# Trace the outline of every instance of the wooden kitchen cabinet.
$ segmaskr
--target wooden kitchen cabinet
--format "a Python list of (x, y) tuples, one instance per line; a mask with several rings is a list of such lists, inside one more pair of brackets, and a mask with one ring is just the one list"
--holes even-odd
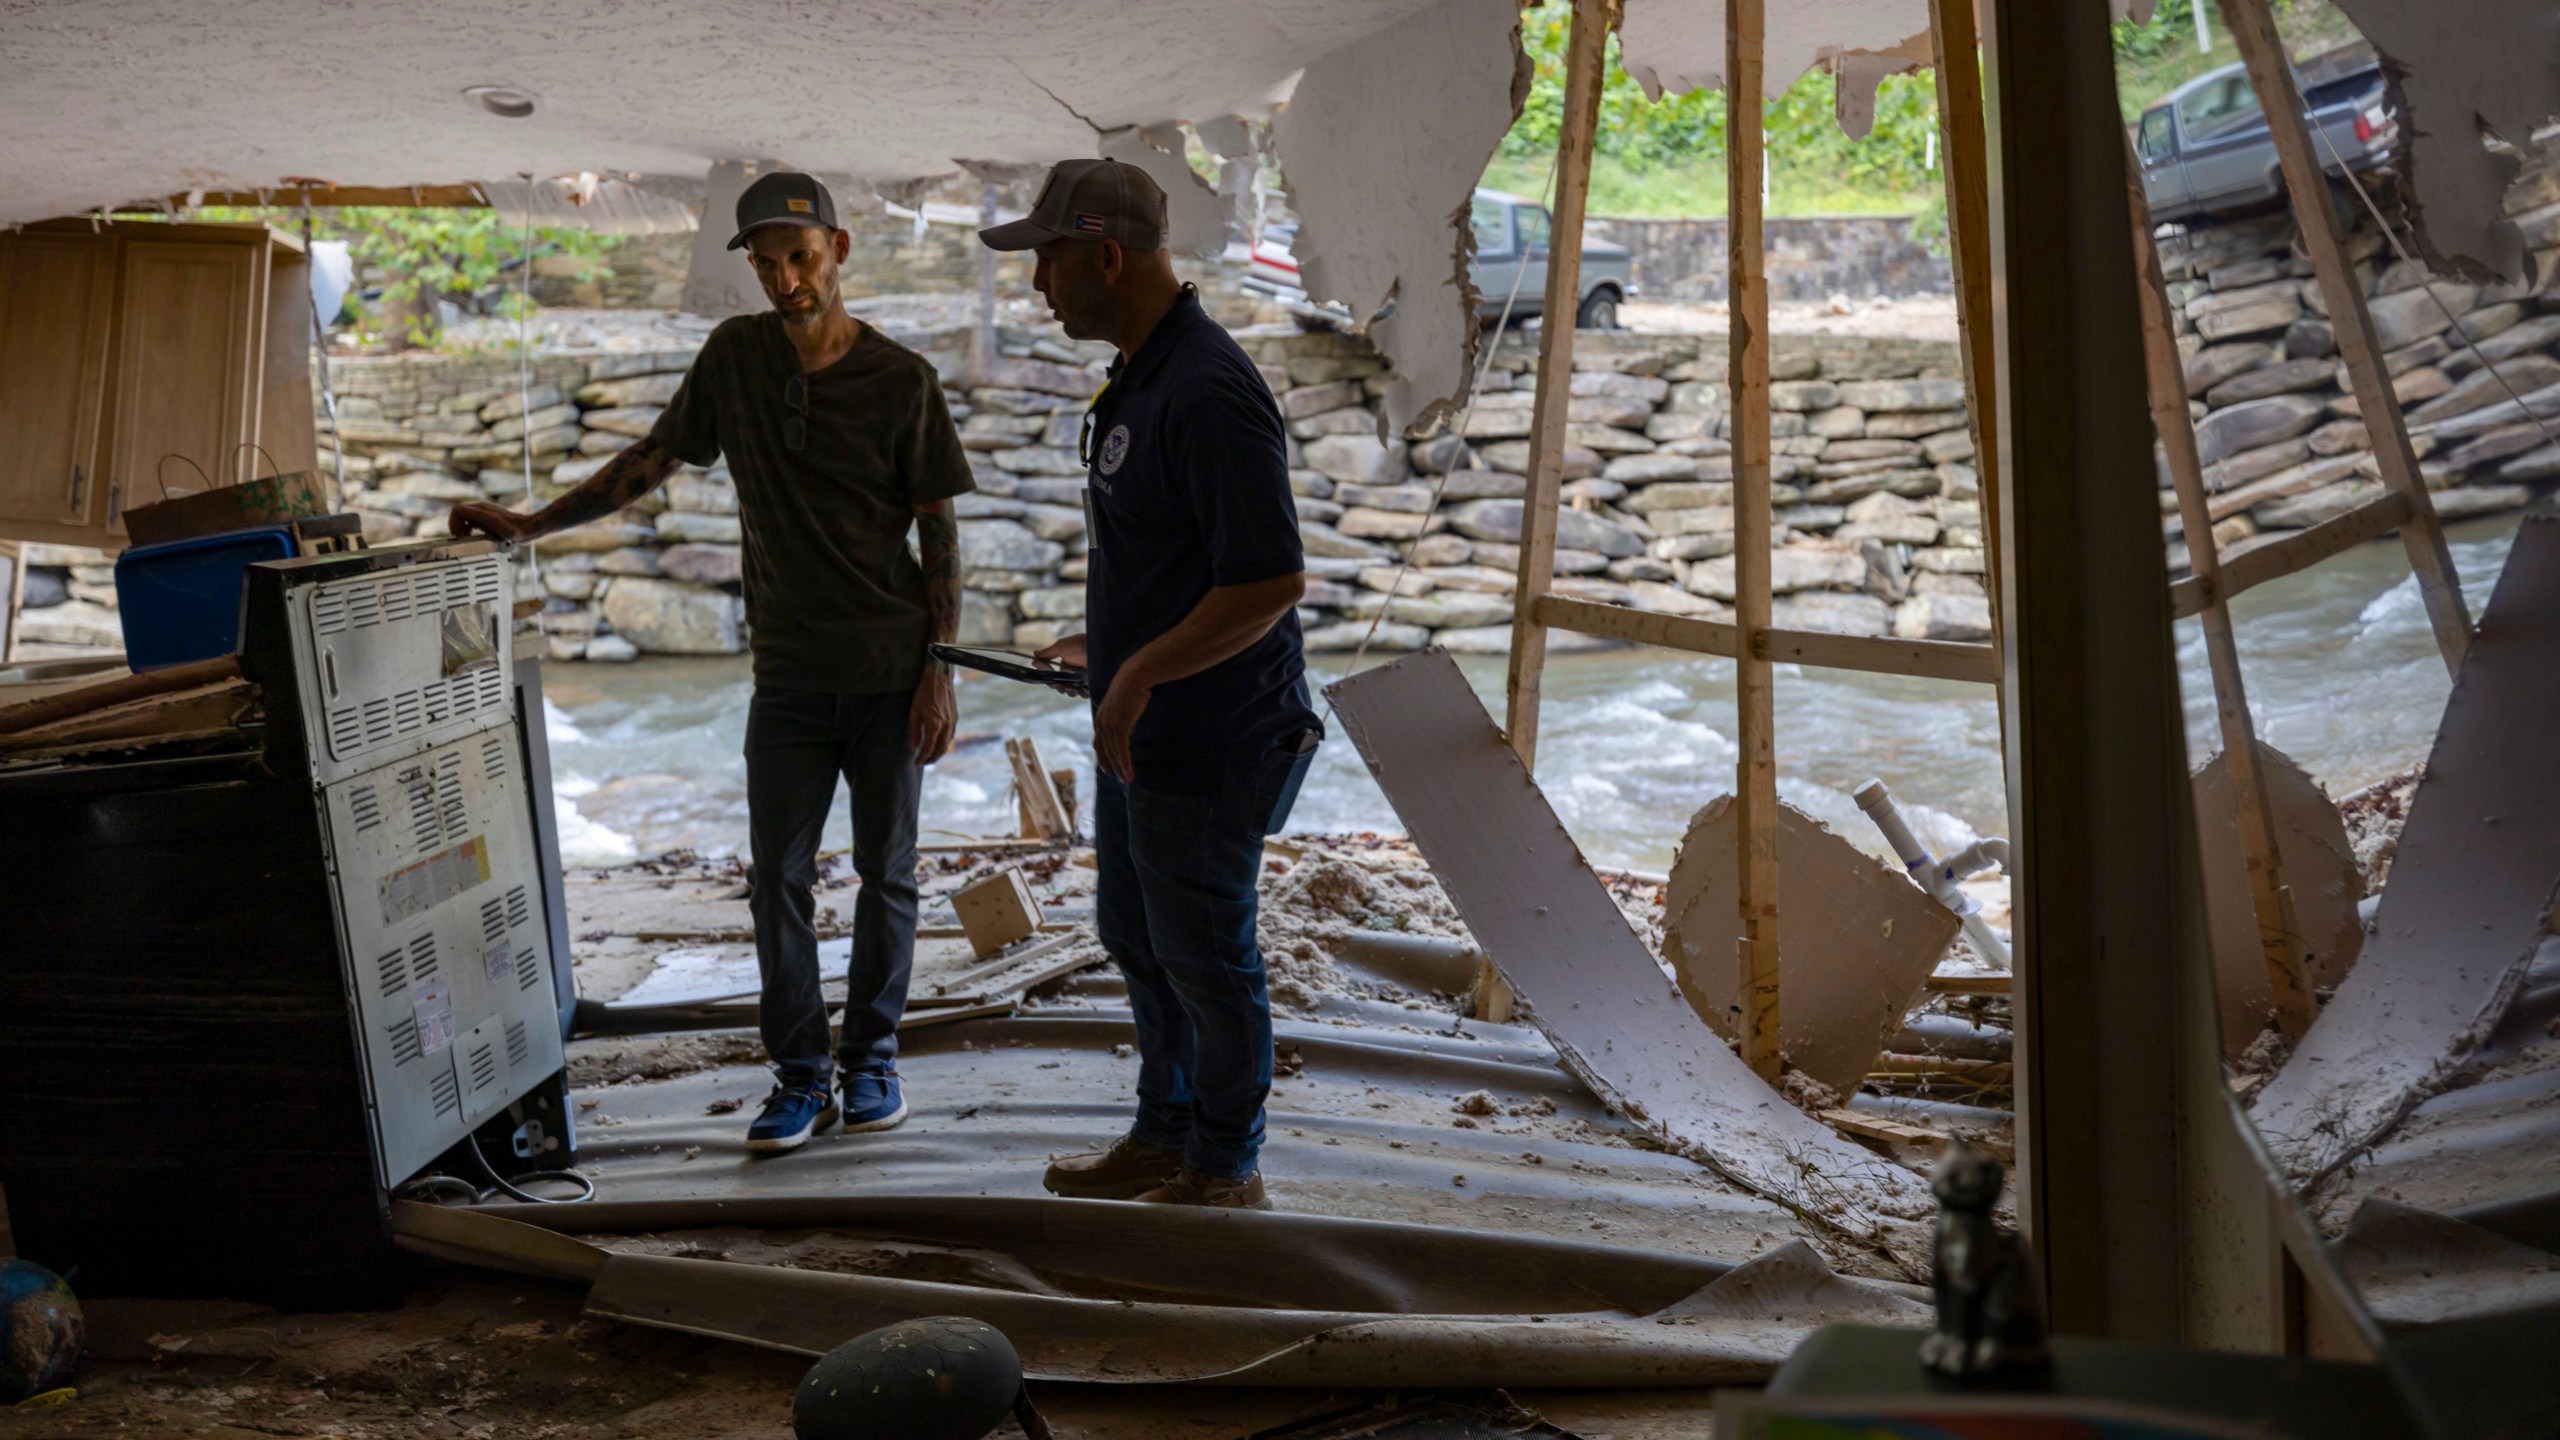
[(93, 226), (86, 220), (42, 224), (0, 236), (0, 537), (117, 549), (125, 543), (122, 514), (135, 506), (276, 470), (308, 468), (317, 454), (309, 380), (310, 308), (304, 255), (298, 240), (262, 225), (128, 223)]

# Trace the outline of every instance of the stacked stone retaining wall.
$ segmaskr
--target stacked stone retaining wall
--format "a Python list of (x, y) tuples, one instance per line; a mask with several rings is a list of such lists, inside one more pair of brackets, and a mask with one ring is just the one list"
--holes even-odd
[[(2225, 560), (2345, 513), (2381, 493), (2372, 444), (2344, 371), (2325, 295), (2305, 256), (2289, 213), (2190, 230), (2161, 240), (2162, 259), (2220, 550)], [(2516, 508), (2560, 475), (2560, 304), (2560, 173), (2548, 150), (2532, 156), (2510, 189), (2505, 206), (2534, 253), (2535, 277), (2515, 284), (2478, 285), (2430, 274), (2420, 262), (2399, 259), (2378, 226), (2365, 222), (2348, 236), (2349, 252), (2435, 508), (2445, 520)], [(2186, 560), (2164, 468), (2162, 504), (2177, 566)]]

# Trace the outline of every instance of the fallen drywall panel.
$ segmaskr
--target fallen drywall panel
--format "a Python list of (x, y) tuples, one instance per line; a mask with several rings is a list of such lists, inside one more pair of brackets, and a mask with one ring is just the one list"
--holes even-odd
[(2256, 1102), (2252, 1115), (2273, 1152), (2306, 1184), (2353, 1160), (2445, 1081), (2490, 1033), (2522, 981), (2560, 897), (2560, 767), (2550, 753), (2554, 716), (2560, 716), (2560, 519), (2535, 517), (2523, 521), (2447, 703), (2424, 779), (2415, 791), (2388, 883), (2356, 967)]
[[(1955, 913), (1815, 819), (1781, 802), (1779, 835), (1781, 1042), (1786, 1064), (1842, 1097), (1854, 1093), (1905, 1016), (1959, 928)], [(1665, 955), (1694, 1011), (1730, 1040), (1738, 1013), (1740, 920), (1734, 797), (1721, 794), (1696, 814), (1675, 858), (1666, 893)]]
[(1472, 933), (1571, 1071), (1619, 1110), (1720, 1174), (1849, 1234), (1882, 1239), (1890, 1221), (1925, 1215), (1931, 1202), (1921, 1178), (1845, 1140), (1770, 1090), (1692, 1010), (1628, 926), (1609, 894), (1445, 651), (1432, 649), (1382, 665), (1326, 687), (1336, 714)]
[[(2337, 809), (2315, 781), (2286, 755), (2260, 740), (2256, 751), (2275, 824), (2281, 883), (2290, 887), (2308, 977), (2315, 990), (2334, 989), (2351, 970), (2365, 937), (2357, 906), (2363, 897), (2363, 875)], [(2272, 994), (2248, 880), (2225, 758), (2218, 752), (2193, 777), (2193, 798), (2226, 1060), (2237, 1057), (2266, 1027), (2272, 1013)]]
[[(1835, 0), (1831, 3), (1772, 6), (1766, 12), (1763, 90), (1768, 99), (1778, 98), (1819, 61), (1856, 52), (1887, 52), (1901, 49), (1916, 38), (1925, 55), (1930, 21), (1927, 0)], [(1620, 36), (1624, 70), (1653, 96), (1702, 88), (1722, 88), (1725, 59), (1725, 6), (1722, 0), (1625, 0)], [(1858, 80), (1870, 89), (1883, 72), (1862, 64)]]
[(1310, 65), (1271, 131), (1301, 228), (1293, 249), (1311, 299), (1340, 301), (1364, 321), (1393, 299), (1395, 313), (1370, 325), (1369, 335), (1394, 367), (1379, 411), (1383, 439), (1462, 406), (1472, 383), (1478, 333), (1477, 294), (1468, 276), (1474, 243), (1468, 216), (1475, 184), (1524, 102), (1534, 72), (1520, 46), (1518, 9), (1506, 0), (1441, 0), (1437, 5)]
[(2520, 164), (2514, 154), (2494, 154), (2483, 145), (2484, 132), (2529, 149), (2535, 129), (2560, 112), (2560, 69), (2551, 62), (2560, 31), (2549, 0), (2337, 0), (2341, 8), (2383, 56), (2403, 100), (2405, 177), (2414, 196), (2415, 234), (2432, 268), (2447, 273), (2521, 281), (2529, 262), (2519, 230), (2501, 213), (2505, 193)]
[(1166, 192), (1168, 199), (1168, 247), (1195, 258), (1214, 259), (1222, 253), (1228, 241), (1227, 208), (1216, 192), (1193, 171), (1181, 152), (1183, 139), (1178, 129), (1151, 137), (1146, 130), (1132, 126), (1104, 134), (1099, 138), (1098, 153), (1103, 158), (1124, 161), (1146, 171)]

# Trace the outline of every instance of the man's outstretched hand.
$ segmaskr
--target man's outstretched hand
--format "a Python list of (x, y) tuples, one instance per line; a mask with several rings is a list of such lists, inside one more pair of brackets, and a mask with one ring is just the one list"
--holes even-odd
[(928, 664), (926, 674), (916, 688), (910, 710), (910, 743), (919, 765), (931, 765), (950, 752), (956, 727), (956, 706), (951, 672), (941, 664)]
[(532, 538), (537, 534), (533, 517), (519, 513), (490, 502), (474, 502), (455, 506), (448, 514), (448, 531), (455, 539), (466, 538), (476, 532), (501, 542), (511, 544)]

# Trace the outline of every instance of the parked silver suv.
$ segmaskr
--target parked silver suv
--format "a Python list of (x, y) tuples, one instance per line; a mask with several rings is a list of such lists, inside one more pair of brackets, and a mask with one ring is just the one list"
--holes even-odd
[[(1508, 310), (1514, 323), (1542, 312), (1547, 274), (1550, 213), (1534, 200), (1487, 189), (1475, 190), (1470, 212), (1476, 251), (1471, 271), (1483, 320), (1496, 321)], [(1309, 328), (1330, 328), (1352, 319), (1340, 306), (1310, 304), (1291, 247), (1294, 225), (1270, 227), (1254, 250), (1241, 287), (1274, 299)], [(1577, 328), (1616, 329), (1618, 304), (1638, 293), (1632, 278), (1632, 253), (1623, 246), (1585, 238), (1580, 269)]]

